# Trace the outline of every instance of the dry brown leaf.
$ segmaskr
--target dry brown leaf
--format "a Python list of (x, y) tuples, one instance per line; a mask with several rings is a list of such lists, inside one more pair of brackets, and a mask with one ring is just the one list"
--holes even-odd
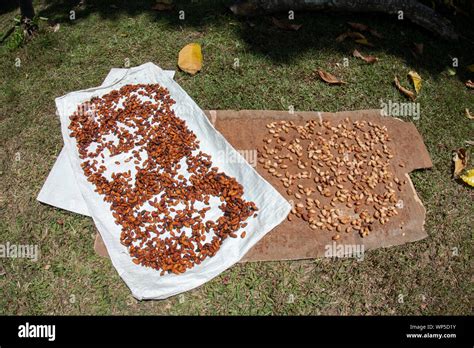
[(329, 84), (339, 85), (341, 84), (345, 84), (347, 83), (339, 79), (333, 75), (322, 70), (317, 70), (317, 71), (319, 75), (322, 80)]
[(274, 25), (280, 29), (287, 30), (295, 31), (299, 30), (302, 26), (302, 24), (295, 24), (291, 23), (288, 21), (279, 20), (277, 19), (278, 18), (272, 17), (272, 21)]
[(454, 170), (453, 174), (455, 178), (459, 177), (460, 173), (466, 168), (468, 161), (469, 156), (468, 155), (467, 151), (463, 148), (459, 148), (458, 150), (453, 151), (453, 156)]
[(367, 25), (361, 23), (351, 22), (347, 22), (348, 24), (352, 29), (364, 32), (368, 32), (373, 36), (379, 39), (382, 39), (383, 37), (379, 32), (374, 29), (371, 28)]
[(359, 58), (363, 59), (364, 58), (362, 54), (356, 49), (355, 48), (352, 54), (353, 56)]
[(346, 32), (341, 34), (336, 38), (337, 43), (338, 42), (341, 42), (345, 40), (348, 36), (348, 33)]
[(347, 22), (351, 28), (352, 28), (356, 30), (362, 31), (366, 31), (370, 28), (366, 25), (361, 23), (351, 22)]
[(172, 0), (158, 0), (156, 4), (152, 6), (152, 8), (150, 9), (157, 11), (165, 11), (172, 10), (174, 6), (172, 2)]
[(467, 80), (469, 81), (466, 81), (465, 86), (466, 84), (466, 87), (473, 89), (474, 89), (474, 82), (471, 81), (471, 80)]
[(180, 69), (192, 75), (196, 74), (197, 72), (201, 70), (202, 66), (203, 58), (202, 54), (201, 47), (198, 43), (191, 43), (182, 48), (180, 52), (178, 58), (178, 65)]
[(468, 119), (474, 119), (474, 115), (471, 114), (469, 109), (467, 108), (465, 108), (465, 114)]
[(379, 58), (372, 56), (363, 56), (356, 48), (353, 52), (353, 56), (361, 59), (370, 64), (374, 63), (379, 60), (377, 59)]
[(356, 32), (348, 31), (338, 36), (336, 39), (337, 42), (341, 42), (345, 40), (345, 39), (349, 37), (355, 40), (359, 39), (364, 40), (366, 40), (365, 36), (362, 34), (358, 32)]
[(168, 11), (173, 9), (173, 5), (164, 4), (160, 3), (156, 3), (152, 8), (152, 10), (159, 11)]
[(417, 98), (416, 97), (415, 93), (407, 89), (402, 86), (401, 85), (399, 81), (397, 76), (395, 76), (394, 81), (394, 82), (396, 86), (402, 93), (413, 101)]

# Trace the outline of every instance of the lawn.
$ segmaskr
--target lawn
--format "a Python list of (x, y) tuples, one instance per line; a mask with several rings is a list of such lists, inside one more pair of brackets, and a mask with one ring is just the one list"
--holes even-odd
[[(319, 13), (297, 14), (295, 21), (303, 25), (299, 31), (283, 31), (273, 26), (271, 17), (262, 17), (248, 21), (236, 18), (227, 8), (229, 1), (176, 1), (176, 10), (169, 12), (150, 11), (153, 1), (97, 1), (92, 5), (75, 8), (67, 1), (35, 1), (38, 14), (61, 23), (56, 33), (42, 20), (39, 34), (20, 48), (0, 46), (0, 243), (40, 245), (40, 260), (0, 258), (0, 314), (169, 314), (176, 315), (211, 314), (345, 315), (374, 314), (394, 315), (413, 314), (470, 314), (472, 307), (472, 246), (474, 190), (452, 179), (452, 150), (466, 146), (465, 140), (474, 140), (474, 122), (463, 115), (466, 107), (474, 112), (474, 94), (463, 85), (466, 80), (474, 77), (464, 67), (474, 63), (473, 25), (465, 18), (458, 16), (457, 28), (464, 35), (460, 43), (443, 41), (409, 23), (378, 16)], [(414, 243), (367, 252), (362, 262), (352, 259), (321, 259), (286, 262), (269, 262), (238, 264), (196, 290), (161, 301), (136, 301), (109, 261), (96, 255), (92, 247), (96, 231), (92, 219), (40, 204), (36, 197), (62, 147), (59, 121), (55, 114), (54, 99), (68, 92), (99, 85), (112, 67), (123, 67), (128, 60), (132, 67), (150, 61), (165, 69), (175, 69), (179, 49), (192, 41), (203, 46), (204, 68), (196, 77), (177, 71), (175, 79), (203, 109), (263, 109), (335, 111), (380, 108), (380, 101), (407, 102), (393, 85), (393, 75), (398, 75), (405, 86), (410, 86), (405, 74), (414, 69), (424, 78), (420, 97), (421, 116), (417, 121), (407, 117), (406, 122), (413, 122), (424, 139), (434, 168), (410, 174), (416, 189), (427, 210), (426, 228), (429, 238)], [(369, 24), (383, 35), (385, 39), (372, 39), (376, 47), (356, 46), (352, 40), (338, 42), (334, 39), (347, 29), (347, 21)], [(334, 73), (349, 83), (343, 86), (328, 86), (314, 75), (318, 68)], [(363, 53), (377, 56), (381, 60), (372, 66), (350, 56), (355, 46)], [(0, 30), (6, 32), (18, 10), (11, 9), (0, 12)], [(424, 43), (423, 57), (415, 58), (409, 50), (413, 42)], [(454, 77), (447, 73), (454, 57), (460, 62)], [(178, 19), (179, 9), (184, 10), (185, 20)], [(75, 10), (75, 20), (70, 19), (70, 10)], [(237, 58), (240, 67), (233, 67)]]

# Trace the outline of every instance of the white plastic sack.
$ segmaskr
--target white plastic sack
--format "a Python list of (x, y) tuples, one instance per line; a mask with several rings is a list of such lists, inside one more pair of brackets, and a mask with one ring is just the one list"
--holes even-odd
[[(37, 196), (37, 200), (46, 204), (86, 216), (90, 216), (87, 206), (75, 181), (72, 169), (64, 147), (63, 147), (41, 190)], [(119, 68), (112, 68), (100, 87), (110, 86), (124, 78), (128, 73), (129, 69)], [(173, 79), (175, 74), (174, 70), (164, 70), (163, 73)]]
[[(136, 298), (141, 299), (162, 299), (195, 288), (216, 276), (237, 262), (267, 233), (284, 219), (291, 209), (290, 204), (244, 160), (241, 156), (212, 125), (203, 112), (178, 84), (159, 68), (151, 63), (147, 63), (138, 67), (129, 69), (124, 77), (110, 85), (70, 93), (55, 100), (61, 123), (61, 127), (64, 143), (64, 156), (69, 162), (72, 172), (72, 179), (57, 176), (52, 178), (62, 183), (56, 186), (58, 198), (63, 194), (59, 190), (71, 190), (72, 186), (67, 186), (75, 182), (85, 204), (85, 209), (76, 206), (82, 200), (68, 201), (69, 209), (73, 211), (86, 211), (90, 213), (104, 241), (113, 264)], [(157, 83), (167, 88), (171, 96), (177, 103), (172, 107), (177, 116), (184, 120), (200, 141), (200, 150), (212, 156), (213, 165), (230, 176), (235, 177), (244, 189), (243, 199), (254, 202), (259, 209), (257, 218), (248, 218), (247, 234), (246, 238), (227, 238), (214, 257), (209, 258), (179, 276), (171, 273), (160, 276), (160, 271), (134, 264), (126, 247), (120, 243), (121, 227), (115, 224), (109, 206), (98, 193), (94, 192), (94, 186), (87, 181), (80, 166), (81, 161), (76, 148), (76, 140), (69, 136), (69, 116), (76, 110), (78, 105), (96, 96), (101, 96), (126, 84)], [(208, 212), (211, 219), (221, 214), (221, 210), (214, 208)], [(114, 159), (107, 159), (105, 165), (112, 168)], [(227, 161), (226, 158), (240, 159), (240, 161)], [(228, 156), (222, 156), (223, 152)], [(70, 180), (69, 184), (64, 180)]]

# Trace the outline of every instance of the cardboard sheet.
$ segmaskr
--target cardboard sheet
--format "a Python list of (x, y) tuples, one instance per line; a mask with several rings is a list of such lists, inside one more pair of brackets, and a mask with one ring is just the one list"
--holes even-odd
[[(408, 174), (413, 170), (432, 167), (432, 163), (421, 136), (413, 123), (390, 117), (381, 116), (380, 110), (367, 110), (332, 113), (308, 112), (297, 112), (290, 114), (285, 111), (257, 110), (245, 110), (239, 111), (224, 110), (220, 111), (204, 111), (210, 120), (235, 149), (250, 151), (262, 146), (262, 140), (267, 134), (266, 124), (276, 120), (292, 120), (296, 122), (311, 119), (341, 121), (347, 117), (353, 120), (364, 120), (386, 125), (393, 144), (394, 157), (392, 163), (403, 162), (404, 168), (396, 165), (392, 169), (399, 178), (406, 177), (407, 183), (398, 194), (399, 199), (403, 200), (403, 207), (397, 216), (391, 218), (388, 223), (374, 230), (369, 236), (362, 238), (356, 233), (343, 233), (337, 244), (363, 245), (365, 251), (382, 247), (389, 247), (423, 239), (427, 237), (424, 227), (426, 211), (415, 190)], [(308, 224), (301, 219), (295, 218), (290, 222), (285, 220), (270, 232), (245, 255), (241, 262), (252, 261), (292, 260), (325, 257), (326, 246), (333, 244), (331, 232), (310, 229)], [(275, 187), (285, 198), (289, 199), (281, 182), (269, 173), (259, 164), (256, 168), (257, 172)], [(96, 253), (107, 255), (99, 236), (95, 244)]]

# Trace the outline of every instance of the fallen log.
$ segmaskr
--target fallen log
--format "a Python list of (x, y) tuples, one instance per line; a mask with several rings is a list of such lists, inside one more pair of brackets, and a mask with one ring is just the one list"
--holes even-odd
[(451, 22), (443, 17), (427, 6), (424, 5), (415, 0), (237, 0), (230, 8), (235, 15), (242, 16), (254, 16), (292, 10), (295, 11), (323, 11), (369, 12), (384, 13), (399, 16), (399, 11), (403, 11), (403, 17), (420, 26), (440, 36), (445, 39), (457, 40), (458, 36)]

